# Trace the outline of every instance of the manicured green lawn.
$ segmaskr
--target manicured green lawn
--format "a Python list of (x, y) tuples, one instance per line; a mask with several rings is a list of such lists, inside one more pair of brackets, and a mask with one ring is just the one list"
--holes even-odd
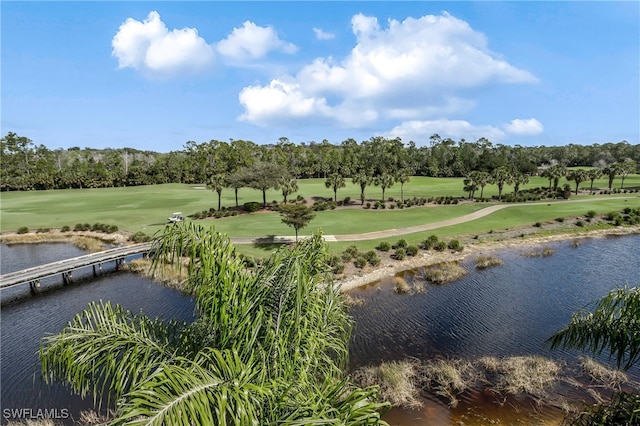
[[(199, 185), (168, 184), (123, 188), (85, 189), (18, 192), (0, 192), (0, 231), (5, 232), (14, 231), (23, 226), (33, 229), (44, 228), (57, 228), (67, 225), (73, 228), (76, 223), (103, 223), (117, 226), (121, 229), (134, 232), (141, 231), (152, 234), (163, 228), (167, 218), (175, 211), (180, 211), (187, 215), (217, 206), (217, 194)], [(318, 216), (303, 233), (319, 227), (327, 234), (360, 233), (429, 223), (463, 215), (489, 205), (488, 202), (455, 206), (440, 206), (399, 210), (372, 210), (356, 209), (318, 212)], [(293, 234), (292, 230), (281, 223), (278, 214), (261, 213), (206, 221), (200, 223), (213, 223), (217, 229), (233, 236), (288, 235)], [(404, 187), (404, 197), (467, 196), (462, 189), (463, 184), (461, 178), (442, 178), (414, 177)], [(298, 194), (308, 197), (333, 197), (333, 190), (325, 188), (324, 179), (300, 180)], [(337, 192), (339, 201), (347, 196), (359, 201), (359, 187), (347, 179), (347, 186)], [(262, 192), (242, 187), (239, 192), (239, 203), (262, 200)], [(233, 191), (225, 188), (222, 199), (222, 206), (234, 206), (235, 202)], [(366, 190), (367, 199), (373, 200), (381, 198), (381, 189), (371, 185)], [(631, 175), (625, 181), (625, 187), (640, 187), (640, 175)], [(532, 178), (531, 182), (522, 188), (548, 186), (548, 180), (541, 178)], [(400, 199), (400, 185), (396, 183), (392, 188), (387, 189), (385, 196)], [(271, 190), (267, 192), (267, 201), (281, 201), (282, 197), (279, 191)], [(531, 211), (526, 208), (516, 213), (529, 221), (540, 220), (531, 217)], [(484, 192), (485, 198), (498, 194), (495, 185), (488, 185)], [(596, 181), (595, 187), (607, 187), (606, 178)], [(620, 187), (620, 179), (616, 178), (614, 188)], [(513, 188), (506, 186), (503, 193), (509, 193)], [(502, 212), (510, 217), (515, 214)], [(588, 188), (589, 181), (582, 184)]]

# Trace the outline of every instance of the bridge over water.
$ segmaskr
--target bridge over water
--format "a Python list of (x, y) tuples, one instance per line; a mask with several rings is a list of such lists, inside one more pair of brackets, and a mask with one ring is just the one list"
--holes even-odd
[(24, 284), (29, 283), (32, 291), (36, 291), (39, 286), (39, 280), (43, 278), (56, 275), (61, 274), (64, 282), (67, 283), (71, 280), (72, 275), (72, 271), (84, 267), (93, 266), (95, 276), (101, 268), (103, 264), (111, 261), (115, 261), (117, 266), (123, 263), (126, 258), (133, 255), (146, 253), (150, 250), (152, 243), (143, 243), (122, 247), (116, 248), (42, 265), (22, 270), (0, 275), (0, 289), (4, 289)]

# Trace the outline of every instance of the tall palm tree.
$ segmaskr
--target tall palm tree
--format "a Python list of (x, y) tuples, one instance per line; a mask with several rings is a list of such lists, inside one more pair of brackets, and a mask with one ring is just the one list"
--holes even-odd
[(377, 403), (378, 391), (374, 388), (359, 389), (351, 384), (345, 374), (351, 323), (342, 293), (326, 276), (328, 251), (319, 233), (293, 246), (280, 249), (254, 271), (248, 271), (227, 237), (192, 224), (177, 224), (166, 228), (153, 247), (156, 269), (169, 262), (188, 268), (187, 290), (195, 296), (197, 320), (190, 324), (174, 321), (164, 322), (133, 314), (109, 303), (92, 304), (76, 316), (60, 334), (45, 337), (40, 348), (43, 376), (47, 381), (60, 380), (82, 395), (92, 394), (97, 402), (106, 396), (116, 403), (116, 423), (132, 425), (255, 424), (369, 424), (381, 422), (379, 410), (389, 406)]
[(489, 173), (482, 171), (474, 171), (476, 172), (472, 172), (473, 176), (472, 178), (477, 182), (477, 184), (481, 189), (481, 193), (480, 197), (482, 200), (483, 196), (484, 187), (491, 182), (491, 176)]
[(378, 176), (374, 179), (374, 183), (376, 186), (380, 186), (382, 190), (382, 200), (384, 203), (385, 199), (385, 191), (386, 189), (391, 187), (395, 181), (394, 177), (392, 175), (385, 173), (384, 173), (379, 176)]
[(594, 191), (593, 190), (594, 181), (602, 176), (602, 170), (597, 168), (594, 168), (587, 171), (587, 177), (590, 181), (590, 192)]
[(409, 170), (405, 169), (401, 169), (397, 174), (395, 178), (396, 181), (401, 183), (401, 202), (404, 203), (403, 188), (404, 184), (409, 182), (411, 174)]
[(603, 169), (603, 174), (607, 176), (608, 178), (608, 189), (611, 190), (612, 188), (613, 182), (616, 176), (616, 175), (620, 174), (621, 170), (621, 164), (619, 163), (613, 163)]
[(566, 180), (575, 182), (576, 186), (575, 188), (575, 192), (576, 196), (578, 194), (579, 186), (580, 183), (587, 180), (588, 176), (586, 170), (582, 169), (578, 169), (569, 171), (566, 176)]
[(334, 201), (337, 202), (337, 190), (346, 186), (345, 180), (342, 176), (337, 173), (332, 173), (334, 174), (329, 175), (325, 181), (325, 188), (332, 188), (334, 192)]
[(299, 187), (295, 178), (281, 177), (278, 181), (278, 186), (282, 192), (283, 198), (283, 203), (286, 204), (287, 202), (287, 197), (292, 194), (298, 191)]
[(491, 174), (492, 183), (497, 184), (498, 190), (499, 199), (500, 201), (503, 190), (505, 184), (511, 183), (512, 175), (511, 171), (505, 166), (501, 166), (493, 170)]
[(207, 188), (215, 191), (218, 195), (218, 210), (222, 209), (221, 208), (221, 193), (225, 186), (226, 182), (226, 177), (222, 174), (215, 174), (209, 178), (209, 180), (207, 183)]
[(512, 174), (511, 183), (513, 184), (514, 188), (514, 194), (517, 198), (519, 191), (521, 185), (525, 185), (529, 183), (529, 177), (523, 173), (518, 171), (517, 171)]
[(365, 197), (365, 192), (366, 186), (370, 185), (373, 181), (373, 177), (365, 171), (360, 171), (353, 176), (352, 181), (354, 184), (358, 184), (360, 186), (361, 192), (360, 194), (361, 204), (364, 205)]
[(635, 172), (637, 168), (637, 164), (635, 161), (631, 160), (626, 160), (620, 164), (620, 168), (619, 173), (621, 177), (621, 184), (620, 188), (623, 189), (625, 177), (629, 174), (635, 173)]

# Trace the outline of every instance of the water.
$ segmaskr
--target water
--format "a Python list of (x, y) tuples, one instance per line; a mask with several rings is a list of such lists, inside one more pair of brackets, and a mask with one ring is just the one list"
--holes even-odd
[[(486, 355), (506, 356), (539, 354), (559, 359), (574, 359), (575, 353), (549, 349), (543, 341), (568, 322), (572, 313), (608, 293), (611, 288), (627, 283), (632, 286), (640, 284), (640, 235), (625, 237), (583, 240), (579, 247), (573, 248), (568, 241), (548, 244), (556, 250), (553, 256), (542, 258), (525, 258), (521, 249), (499, 252), (504, 265), (477, 272), (471, 260), (462, 265), (472, 272), (457, 282), (440, 286), (428, 286), (426, 293), (414, 295), (394, 295), (389, 279), (351, 292), (352, 296), (366, 299), (365, 305), (350, 308), (356, 323), (351, 344), (351, 368), (378, 363), (385, 360), (412, 358), (423, 359), (436, 356), (473, 358)], [(142, 311), (148, 315), (189, 321), (193, 319), (194, 300), (176, 291), (130, 273), (110, 273), (91, 280), (51, 291), (3, 306), (0, 319), (1, 349), (1, 408), (66, 409), (75, 419), (81, 410), (92, 408), (92, 401), (73, 396), (61, 385), (48, 386), (41, 383), (39, 361), (36, 353), (43, 335), (58, 333), (75, 314), (85, 308), (90, 301), (109, 300), (135, 312)], [(504, 425), (509, 414), (504, 408), (483, 400), (482, 393), (471, 393), (457, 410), (449, 410), (441, 400), (431, 398), (423, 411), (409, 412), (395, 411), (385, 418), (393, 424), (453, 424), (469, 412), (460, 412), (465, 408), (497, 410)], [(1, 273), (85, 254), (69, 244), (1, 246)], [(412, 274), (406, 273), (406, 279), (411, 282)], [(637, 368), (631, 373), (638, 378)]]
[[(89, 302), (101, 300), (119, 304), (135, 313), (142, 312), (149, 316), (186, 321), (193, 321), (194, 301), (178, 292), (131, 273), (108, 273), (97, 278), (50, 291), (3, 306), (0, 319), (1, 351), (1, 391), (2, 423), (6, 422), (5, 409), (39, 409), (56, 410), (66, 423), (71, 424), (73, 418), (77, 419), (80, 411), (93, 408), (91, 397), (84, 401), (60, 385), (46, 385), (41, 381), (39, 360), (37, 353), (41, 338), (46, 335), (59, 333), (75, 314), (86, 308)], [(68, 244), (49, 244), (45, 245), (28, 245), (2, 246), (2, 274), (7, 272), (80, 255), (85, 253)], [(82, 275), (74, 273), (74, 277)]]
[[(531, 258), (522, 255), (527, 249), (511, 249), (495, 253), (504, 261), (504, 265), (476, 272), (472, 258), (461, 265), (471, 273), (456, 282), (440, 286), (428, 285), (425, 294), (399, 295), (394, 293), (390, 278), (350, 292), (350, 296), (365, 299), (364, 304), (350, 308), (355, 321), (350, 350), (351, 368), (357, 368), (364, 365), (376, 365), (383, 361), (411, 358), (421, 360), (438, 357), (474, 359), (486, 355), (499, 356), (542, 355), (574, 364), (578, 353), (574, 351), (550, 350), (544, 341), (569, 322), (573, 313), (605, 295), (616, 286), (640, 286), (640, 235), (581, 240), (579, 247), (573, 247), (570, 241), (545, 244), (556, 250), (552, 256)], [(445, 417), (435, 417), (440, 421), (423, 423), (415, 418), (416, 413), (400, 416), (395, 411), (391, 417), (395, 424), (448, 424), (452, 412), (437, 401), (429, 407)], [(417, 271), (404, 273), (404, 278), (411, 283)], [(629, 371), (631, 377), (637, 380), (640, 376), (637, 367)], [(600, 357), (598, 361), (607, 362), (608, 358)]]

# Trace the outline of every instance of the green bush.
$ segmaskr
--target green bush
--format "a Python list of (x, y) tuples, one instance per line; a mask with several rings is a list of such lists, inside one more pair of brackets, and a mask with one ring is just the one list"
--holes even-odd
[(406, 248), (407, 246), (407, 242), (405, 239), (401, 239), (396, 242), (396, 244), (392, 247), (395, 248)]
[(362, 254), (354, 259), (354, 266), (355, 266), (360, 269), (364, 268), (365, 267), (367, 263), (367, 260)]
[(396, 260), (401, 260), (405, 259), (406, 255), (406, 252), (404, 248), (397, 248), (394, 253), (391, 257)]
[(252, 202), (247, 202), (243, 204), (243, 210), (244, 210), (249, 213), (252, 213), (257, 211), (260, 210), (260, 203), (254, 201)]
[(25, 226), (21, 227), (19, 227), (17, 231), (17, 234), (25, 234), (29, 232), (29, 228)]
[(407, 255), (412, 257), (416, 255), (417, 255), (418, 251), (419, 250), (417, 246), (413, 245), (409, 245), (411, 246), (407, 246), (405, 250)]
[(381, 241), (383, 242), (380, 242), (376, 248), (376, 249), (380, 251), (387, 252), (391, 249), (391, 245), (387, 242), (385, 241)]
[(421, 244), (422, 248), (426, 250), (428, 250), (435, 247), (435, 246), (438, 242), (438, 237), (435, 235), (431, 235), (425, 239)]
[(38, 228), (36, 231), (36, 233), (46, 233), (50, 232), (50, 228)]
[(367, 252), (364, 255), (368, 263), (372, 266), (376, 266), (380, 264), (381, 260), (378, 256), (375, 251), (371, 250)]
[(69, 232), (71, 230), (70, 226), (66, 225), (65, 225), (61, 227), (61, 232)]
[(141, 231), (139, 231), (129, 237), (129, 240), (136, 243), (141, 243), (150, 241), (153, 238), (150, 236)]
[(433, 247), (434, 250), (439, 251), (443, 251), (447, 248), (447, 244), (443, 241), (438, 241)]
[(449, 242), (447, 246), (450, 250), (461, 251), (463, 250), (463, 247), (459, 240), (455, 239), (450, 241)]
[(598, 213), (594, 210), (590, 210), (584, 215), (588, 218), (594, 218), (597, 214)]
[(340, 262), (338, 262), (333, 266), (332, 271), (335, 274), (340, 274), (344, 272), (345, 267), (344, 263)]

